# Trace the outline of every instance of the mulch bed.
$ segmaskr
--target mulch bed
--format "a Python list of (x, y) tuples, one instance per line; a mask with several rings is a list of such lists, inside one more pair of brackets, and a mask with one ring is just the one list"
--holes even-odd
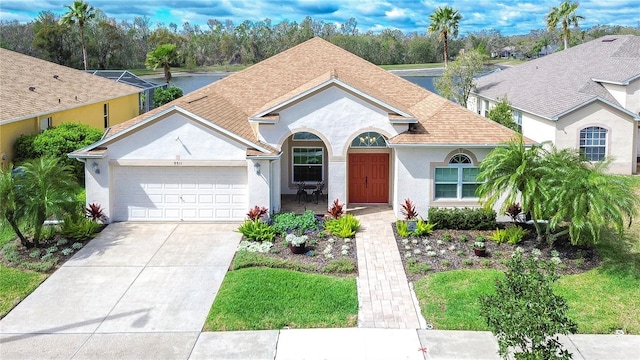
[[(404, 239), (397, 234), (395, 223), (391, 223), (407, 277), (411, 281), (415, 281), (430, 273), (460, 269), (483, 269), (492, 268), (502, 270), (506, 269), (505, 262), (520, 247), (525, 254), (536, 254), (538, 249), (541, 253), (536, 256), (542, 259), (550, 260), (556, 252), (561, 262), (558, 266), (558, 273), (563, 274), (573, 274), (585, 272), (598, 266), (601, 260), (595, 249), (572, 246), (567, 238), (556, 241), (552, 247), (545, 243), (540, 244), (537, 240), (535, 230), (532, 226), (522, 225), (529, 231), (524, 239), (516, 245), (506, 243), (498, 244), (489, 238), (494, 231), (462, 230), (435, 230), (429, 237), (411, 237)], [(473, 244), (479, 235), (485, 238), (486, 255), (482, 257), (474, 255)]]

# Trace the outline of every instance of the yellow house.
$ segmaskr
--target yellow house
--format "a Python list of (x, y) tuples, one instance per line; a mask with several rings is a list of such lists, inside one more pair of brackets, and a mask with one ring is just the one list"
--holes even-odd
[(5, 167), (11, 162), (14, 156), (14, 143), (20, 135), (37, 133), (65, 122), (83, 123), (101, 130), (123, 122), (139, 115), (139, 94), (142, 90), (136, 87), (120, 83), (74, 69), (4, 49), (0, 49), (0, 166)]

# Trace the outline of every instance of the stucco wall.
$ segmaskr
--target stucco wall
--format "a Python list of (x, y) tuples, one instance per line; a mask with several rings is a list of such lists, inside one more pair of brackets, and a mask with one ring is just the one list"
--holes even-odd
[(556, 125), (554, 121), (548, 120), (530, 113), (522, 111), (522, 131), (524, 136), (537, 142), (543, 142), (548, 141), (555, 142), (556, 130)]
[[(466, 148), (446, 147), (436, 148), (414, 147), (395, 148), (394, 171), (396, 175), (396, 182), (393, 188), (394, 203), (402, 204), (406, 198), (410, 198), (416, 205), (416, 209), (421, 216), (426, 219), (429, 207), (476, 207), (480, 206), (477, 200), (471, 199), (438, 199), (434, 199), (433, 191), (434, 187), (433, 178), (436, 166), (446, 166), (450, 156), (460, 153), (468, 154), (476, 166), (492, 149), (480, 148)], [(395, 206), (394, 211), (397, 218), (402, 218), (400, 206)]]
[(608, 170), (613, 173), (628, 174), (635, 172), (636, 158), (636, 146), (634, 136), (637, 131), (637, 126), (636, 122), (632, 120), (630, 116), (622, 112), (600, 102), (595, 102), (589, 105), (571, 113), (557, 121), (556, 146), (560, 148), (579, 148), (579, 133), (583, 128), (591, 126), (597, 126), (602, 127), (608, 130), (606, 155), (614, 158), (613, 162)]

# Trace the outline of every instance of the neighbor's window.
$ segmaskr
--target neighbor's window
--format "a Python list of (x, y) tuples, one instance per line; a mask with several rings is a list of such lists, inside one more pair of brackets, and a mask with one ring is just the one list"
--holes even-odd
[(469, 157), (464, 154), (456, 154), (451, 158), (447, 167), (439, 167), (435, 168), (435, 198), (450, 198), (454, 199), (475, 198), (475, 191), (481, 183), (476, 180), (479, 171), (477, 167), (473, 165)]
[(323, 182), (323, 162), (324, 154), (323, 148), (315, 147), (292, 147), (293, 157), (293, 182)]
[(109, 110), (108, 105), (106, 102), (103, 106), (104, 123), (104, 127), (105, 129), (109, 127)]
[(365, 132), (356, 137), (351, 143), (351, 147), (386, 147), (386, 143), (384, 137), (378, 133), (374, 132)]
[(606, 146), (607, 130), (600, 127), (588, 127), (580, 130), (580, 153), (589, 161), (603, 161), (606, 155)]
[(513, 110), (512, 113), (513, 120), (517, 125), (519, 133), (520, 132), (522, 132), (522, 112), (518, 110)]
[(40, 121), (40, 132), (42, 132), (46, 130), (52, 126), (52, 119), (51, 117), (47, 117), (45, 118), (41, 118)]

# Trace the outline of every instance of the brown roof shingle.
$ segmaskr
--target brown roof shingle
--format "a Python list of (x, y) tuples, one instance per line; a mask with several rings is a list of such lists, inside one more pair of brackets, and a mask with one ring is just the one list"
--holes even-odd
[(465, 109), (348, 52), (320, 38), (314, 38), (239, 72), (222, 79), (111, 129), (108, 135), (112, 136), (160, 111), (172, 106), (178, 106), (221, 127), (225, 128), (256, 144), (257, 137), (249, 123), (248, 119), (328, 80), (334, 78), (417, 118), (425, 132), (406, 132), (391, 139), (391, 143), (476, 144), (496, 144), (508, 141), (515, 133), (466, 109)]
[(18, 120), (108, 100), (128, 95), (139, 93), (140, 89), (133, 86), (120, 83), (64, 66), (8, 50), (0, 48), (0, 97), (2, 101), (0, 105), (0, 123), (7, 121)]

